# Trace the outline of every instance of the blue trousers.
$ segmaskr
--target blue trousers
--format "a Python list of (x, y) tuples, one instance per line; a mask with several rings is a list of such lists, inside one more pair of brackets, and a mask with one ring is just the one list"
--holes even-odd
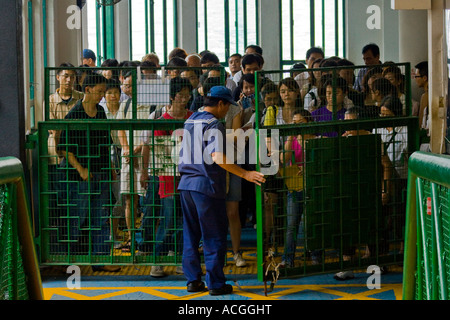
[(68, 235), (70, 248), (70, 252), (74, 254), (88, 254), (89, 248), (82, 249), (82, 236), (83, 230), (88, 232), (88, 238), (91, 245), (92, 254), (109, 255), (111, 251), (111, 243), (109, 242), (110, 228), (108, 222), (109, 216), (108, 205), (110, 201), (109, 194), (109, 186), (106, 175), (94, 175), (94, 178), (89, 182), (85, 181), (79, 182), (69, 182), (69, 190), (68, 194), (69, 200), (69, 220), (68, 224), (69, 230)]
[(179, 205), (179, 195), (175, 195), (169, 197), (161, 198), (161, 220), (156, 235), (156, 240), (155, 255), (167, 255), (168, 251), (170, 250), (181, 253), (182, 251), (182, 217)]
[(187, 279), (187, 284), (197, 280), (201, 280), (202, 271), (200, 255), (198, 250), (200, 241), (202, 238), (206, 273), (206, 283), (209, 290), (221, 288), (225, 284), (226, 280), (223, 270), (225, 263), (227, 244), (228, 221), (226, 211), (226, 206), (225, 199), (213, 199), (201, 193), (192, 191), (180, 191), (180, 197), (183, 216), (183, 255), (182, 264), (184, 273)]
[(140, 250), (144, 252), (149, 252), (153, 251), (153, 246), (152, 241), (155, 240), (154, 233), (160, 213), (161, 200), (158, 194), (159, 188), (159, 177), (155, 175), (149, 175), (147, 180), (149, 180), (145, 196), (141, 197), (143, 210), (143, 216), (140, 229), (141, 236), (136, 236), (140, 239), (137, 239), (139, 251)]
[(297, 231), (299, 228), (300, 223), (303, 212), (303, 190), (298, 192), (288, 192), (287, 199), (287, 229), (285, 235), (285, 251), (283, 257), (283, 259), (287, 262), (289, 266), (293, 266), (294, 262), (297, 239)]

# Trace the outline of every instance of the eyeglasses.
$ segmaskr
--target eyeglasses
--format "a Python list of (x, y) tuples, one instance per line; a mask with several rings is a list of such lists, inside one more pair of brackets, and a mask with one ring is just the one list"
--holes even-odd
[(415, 75), (414, 78), (420, 78), (425, 77), (420, 75)]

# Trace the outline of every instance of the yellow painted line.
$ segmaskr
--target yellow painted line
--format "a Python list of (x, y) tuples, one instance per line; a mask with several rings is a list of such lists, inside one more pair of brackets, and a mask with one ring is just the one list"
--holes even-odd
[[(264, 294), (264, 286), (243, 286), (239, 288), (234, 286), (233, 294), (239, 295), (254, 300), (278, 300), (288, 295), (299, 293), (306, 290), (311, 291), (313, 295), (315, 292), (329, 294), (337, 296), (334, 300), (380, 300), (369, 296), (379, 294), (390, 290), (394, 291), (395, 299), (402, 300), (402, 284), (392, 284), (382, 285), (381, 289), (369, 290), (357, 293), (350, 293), (338, 290), (338, 288), (363, 287), (367, 286), (363, 284), (355, 285), (336, 285), (322, 284), (320, 285), (286, 285), (276, 286), (277, 292), (268, 293), (267, 298)], [(84, 288), (73, 290), (65, 288), (44, 288), (44, 299), (49, 300), (56, 294), (62, 296), (78, 300), (100, 300), (138, 292), (147, 294), (169, 300), (189, 300), (202, 297), (209, 294), (207, 291), (193, 294), (188, 293), (183, 296), (178, 296), (160, 290), (179, 290), (185, 292), (186, 287), (181, 287), (96, 287)], [(115, 291), (94, 296), (87, 296), (74, 291), (92, 291), (113, 290)], [(249, 290), (261, 290), (261, 294), (248, 291)]]

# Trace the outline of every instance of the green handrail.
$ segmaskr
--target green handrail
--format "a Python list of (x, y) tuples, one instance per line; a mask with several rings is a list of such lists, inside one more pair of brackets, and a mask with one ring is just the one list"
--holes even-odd
[(29, 207), (25, 184), (23, 167), (21, 162), (17, 158), (11, 157), (0, 158), (0, 185), (11, 185), (15, 190), (16, 200), (13, 206), (15, 210), (12, 217), (13, 221), (13, 226), (16, 226), (17, 230), (13, 230), (18, 236), (22, 252), (24, 271), (27, 277), (28, 297), (33, 300), (43, 300), (43, 293), (39, 267), (33, 238)]
[[(449, 284), (445, 282), (446, 278), (444, 260), (449, 258), (444, 255), (445, 245), (442, 238), (442, 227), (439, 223), (439, 216), (442, 212), (442, 207), (438, 205), (438, 186), (450, 189), (450, 155), (440, 155), (422, 152), (415, 152), (410, 158), (408, 164), (408, 196), (406, 212), (405, 251), (403, 277), (403, 299), (407, 300), (422, 299), (422, 298), (447, 300)], [(424, 181), (428, 181), (431, 185), (431, 207), (424, 195)], [(426, 233), (426, 214), (431, 221), (431, 235)], [(431, 260), (428, 252), (430, 240), (432, 247)], [(423, 203), (427, 203), (427, 213), (423, 207)], [(422, 284), (425, 279), (425, 293)]]

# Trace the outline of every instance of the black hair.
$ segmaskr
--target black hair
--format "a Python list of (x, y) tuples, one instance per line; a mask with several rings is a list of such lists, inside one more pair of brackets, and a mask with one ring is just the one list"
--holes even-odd
[(201, 57), (201, 64), (204, 64), (210, 62), (214, 62), (212, 63), (216, 64), (220, 63), (219, 59), (215, 53), (209, 52), (205, 52)]
[(249, 45), (245, 48), (245, 52), (248, 48), (254, 49), (255, 52), (261, 55), (263, 55), (263, 49), (258, 45)]
[(199, 53), (200, 58), (201, 57), (203, 57), (206, 53), (210, 53), (211, 51), (207, 49), (202, 51)]
[(357, 106), (353, 106), (349, 107), (346, 111), (345, 114), (354, 114), (359, 118), (362, 113), (362, 111), (363, 111), (361, 107)]
[(428, 78), (428, 61), (423, 61), (414, 66), (416, 67), (415, 68), (419, 70), (419, 74), (422, 76), (427, 76)]
[(336, 77), (335, 79), (331, 78), (326, 81), (324, 86), (325, 88), (329, 86), (331, 86), (337, 89), (341, 89), (342, 90), (344, 94), (348, 92), (348, 84), (346, 80), (341, 77)]
[(247, 65), (248, 65), (252, 64), (256, 62), (260, 67), (264, 64), (264, 60), (261, 55), (251, 53), (243, 56), (241, 63), (242, 64), (242, 68), (245, 69)]
[(304, 64), (300, 62), (296, 63), (290, 68), (291, 72), (293, 70), (297, 70), (306, 69), (306, 68), (305, 64)]
[(268, 94), (273, 93), (275, 93), (274, 92), (278, 94), (278, 86), (273, 82), (271, 81), (267, 83), (261, 88), (261, 94), (263, 98)]
[[(301, 97), (301, 89), (298, 84), (298, 83), (295, 79), (291, 77), (289, 77), (282, 79), (278, 84), (278, 91), (280, 91), (282, 85), (284, 85), (287, 87), (291, 90), (295, 90), (299, 93), (295, 102), (296, 108), (303, 109), (303, 100)], [(282, 101), (281, 99), (281, 104), (285, 104)]]
[[(200, 81), (200, 77), (203, 75), (201, 71), (201, 69), (191, 67), (187, 69), (182, 71), (183, 72), (192, 71), (196, 75), (199, 80), (199, 82), (202, 82), (205, 80), (203, 78), (202, 81)], [(205, 76), (206, 78), (206, 75)]]
[(107, 79), (106, 86), (106, 91), (110, 90), (111, 89), (118, 89), (120, 93), (121, 91), (121, 87), (119, 81), (116, 80), (112, 78), (111, 79)]
[(395, 116), (401, 116), (403, 113), (403, 107), (401, 102), (399, 98), (396, 96), (390, 94), (390, 95), (385, 96), (380, 103), (380, 106), (383, 106), (393, 112)]
[(224, 65), (223, 67), (220, 63), (218, 64), (213, 65), (210, 67), (208, 67), (212, 69), (210, 69), (206, 72), (208, 75), (209, 77), (209, 73), (212, 71), (219, 71), (222, 75), (222, 70), (225, 75), (225, 73), (224, 69), (225, 71)]
[(405, 83), (404, 85), (405, 79), (405, 77), (401, 70), (398, 66), (388, 64), (384, 69), (382, 74), (384, 78), (387, 74), (392, 73), (397, 81), (399, 82), (398, 89), (399, 91), (403, 93), (405, 89)]
[(139, 61), (124, 61), (122, 66), (125, 67), (136, 67), (140, 66), (141, 62)]
[(156, 68), (156, 64), (152, 61), (146, 60), (142, 62), (140, 66), (142, 70), (143, 69), (147, 69)]
[(177, 56), (176, 56), (169, 60), (168, 64), (167, 62), (167, 67), (185, 67), (187, 66), (187, 62), (183, 59)]
[(340, 66), (355, 66), (355, 64), (351, 61), (350, 61), (347, 59), (341, 59), (337, 61), (337, 65)]
[(169, 60), (176, 56), (181, 58), (184, 59), (186, 58), (188, 54), (187, 53), (185, 50), (179, 47), (175, 47), (169, 54)]
[[(58, 76), (62, 71), (66, 70), (66, 68), (74, 68), (74, 64), (73, 66), (72, 64), (68, 62), (64, 62), (60, 64), (58, 68), (59, 68), (57, 72)], [(75, 73), (75, 70), (74, 71)]]
[(311, 113), (308, 110), (299, 108), (296, 108), (293, 113), (293, 115), (298, 114), (304, 118), (308, 122), (314, 121), (313, 120)]
[(185, 88), (188, 88), (189, 92), (190, 93), (193, 89), (193, 88), (188, 78), (182, 78), (178, 76), (173, 78), (170, 81), (170, 98), (175, 98), (176, 94)]
[(321, 68), (332, 67), (337, 67), (338, 65), (336, 60), (331, 59), (327, 58), (329, 59), (323, 59), (320, 63), (319, 67)]
[(212, 87), (222, 85), (222, 82), (220, 77), (209, 77), (203, 81), (202, 85), (203, 93), (204, 97), (206, 97)]
[(372, 86), (372, 90), (376, 91), (374, 90), (380, 91), (381, 96), (384, 97), (388, 95), (392, 95), (397, 96), (398, 92), (397, 89), (390, 81), (383, 77), (382, 77), (373, 81)]
[(370, 43), (366, 45), (365, 45), (362, 50), (362, 54), (364, 54), (369, 51), (371, 51), (374, 57), (379, 56), (380, 56), (380, 50), (378, 45), (374, 43)]
[(102, 75), (97, 73), (92, 73), (88, 72), (83, 82), (82, 89), (83, 92), (85, 92), (86, 87), (94, 87), (99, 84), (107, 84), (108, 80)]
[(119, 70), (123, 78), (128, 78), (126, 77), (132, 76), (133, 72), (132, 72), (131, 68), (136, 68), (141, 65), (141, 62), (139, 61), (124, 61), (120, 63), (119, 62), (119, 66), (124, 67), (130, 67), (130, 69)]
[(107, 59), (100, 65), (103, 67), (117, 67), (119, 66), (119, 62), (115, 59)]
[(240, 57), (238, 58), (242, 59), (242, 55), (238, 53), (236, 53), (232, 54), (229, 58), (234, 57)]
[(239, 86), (242, 90), (244, 81), (245, 81), (253, 85), (255, 85), (255, 75), (253, 74), (243, 74), (239, 82)]
[(322, 48), (318, 47), (313, 47), (309, 49), (308, 49), (306, 53), (306, 60), (308, 60), (311, 55), (311, 54), (316, 53), (321, 54), (323, 58), (324, 56), (324, 52)]

